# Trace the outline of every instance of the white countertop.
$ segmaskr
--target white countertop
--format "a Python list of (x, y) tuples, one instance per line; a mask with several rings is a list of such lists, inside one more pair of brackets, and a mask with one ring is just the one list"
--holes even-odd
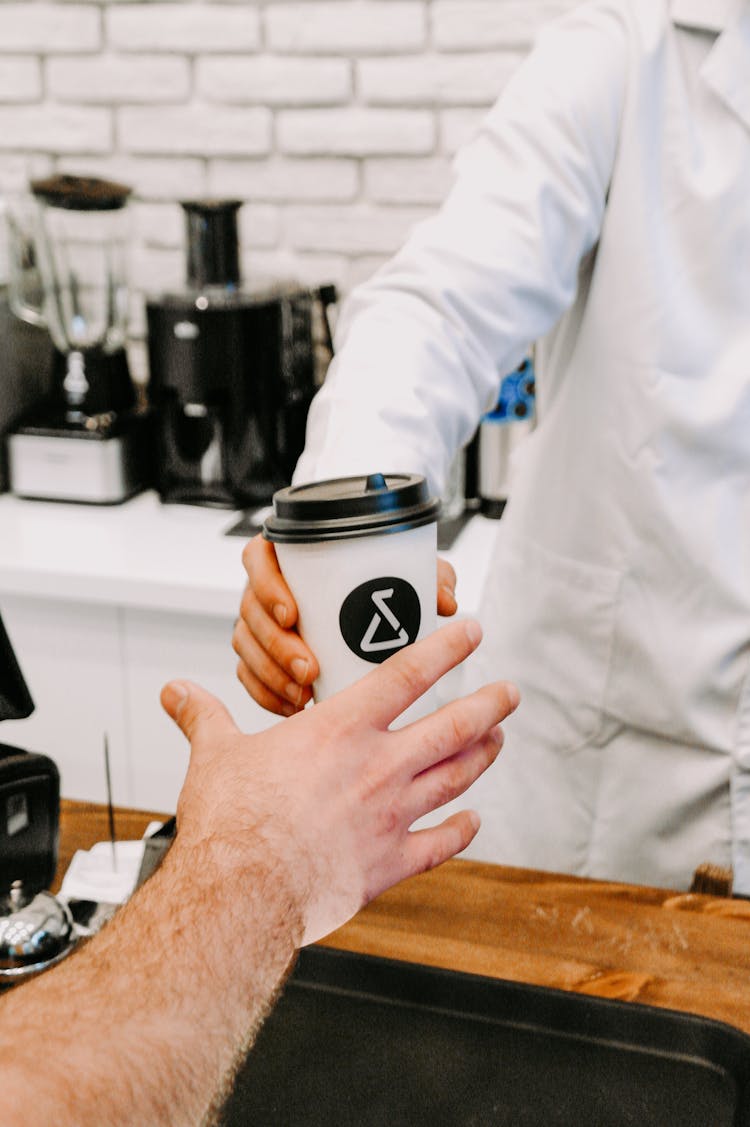
[[(156, 493), (147, 491), (118, 506), (97, 506), (22, 500), (9, 494), (0, 495), (0, 607), (3, 594), (28, 596), (230, 617), (237, 615), (245, 578), (241, 560), (244, 538), (223, 535), (242, 514), (188, 505), (162, 504)], [(479, 596), (499, 523), (477, 515), (467, 524), (450, 551), (440, 553), (457, 568), (460, 611), (467, 614), (477, 613)]]
[(148, 491), (118, 506), (97, 506), (22, 500), (7, 494), (0, 497), (0, 592), (24, 595), (209, 614), (236, 615), (244, 583), (241, 556), (244, 539), (222, 535), (241, 515), (223, 510), (176, 505), (162, 505), (155, 493)]

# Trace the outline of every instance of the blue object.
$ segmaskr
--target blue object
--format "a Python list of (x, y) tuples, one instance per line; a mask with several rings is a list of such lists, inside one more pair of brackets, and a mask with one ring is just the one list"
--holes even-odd
[(484, 416), (485, 420), (493, 422), (511, 422), (533, 417), (535, 406), (535, 372), (532, 359), (528, 356), (517, 370), (503, 378), (496, 406)]

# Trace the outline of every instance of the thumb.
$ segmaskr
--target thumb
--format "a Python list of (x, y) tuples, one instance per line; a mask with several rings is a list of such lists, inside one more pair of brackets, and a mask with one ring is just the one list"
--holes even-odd
[(217, 698), (197, 684), (185, 681), (174, 681), (165, 685), (161, 692), (161, 705), (191, 743), (202, 734), (216, 738), (226, 735), (237, 734), (239, 730), (227, 709)]

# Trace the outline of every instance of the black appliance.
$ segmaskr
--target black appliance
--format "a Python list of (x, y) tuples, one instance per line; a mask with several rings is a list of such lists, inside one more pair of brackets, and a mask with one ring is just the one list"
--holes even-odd
[[(8, 894), (15, 883), (21, 881), (27, 893), (35, 893), (45, 888), (53, 879), (57, 860), (60, 780), (57, 766), (46, 756), (0, 743), (0, 896)], [(0, 720), (26, 718), (33, 712), (34, 705), (3, 623), (0, 618)]]
[(35, 892), (47, 888), (54, 878), (57, 860), (60, 784), (59, 772), (54, 762), (47, 756), (0, 743), (0, 894), (6, 895), (19, 880), (27, 892)]
[(275, 490), (287, 484), (303, 447), (308, 407), (324, 376), (333, 349), (326, 310), (337, 299), (334, 287), (307, 288), (291, 285), (253, 293), (241, 287), (237, 217), (242, 202), (235, 200), (183, 201), (187, 248), (186, 289), (146, 301), (150, 376), (149, 397), (157, 412), (157, 485), (162, 501), (235, 508), (268, 504)]
[(56, 353), (48, 331), (38, 326), (33, 326), (19, 320), (11, 311), (8, 290), (4, 285), (0, 290), (0, 493), (9, 488), (7, 436), (27, 413), (38, 408), (53, 392), (53, 374), (62, 358)]
[[(0, 743), (0, 990), (4, 990), (38, 973), (62, 959), (75, 948), (76, 940), (73, 918), (68, 906), (45, 889), (54, 877), (57, 866), (60, 799), (60, 776), (55, 763), (46, 756)], [(33, 711), (34, 705), (3, 624), (0, 618), (0, 720), (25, 718)]]
[(56, 349), (49, 395), (21, 417), (7, 441), (10, 487), (18, 496), (106, 504), (121, 502), (150, 483), (151, 441), (149, 413), (140, 408), (128, 366), (126, 347), (129, 302), (126, 265), (128, 232), (127, 205), (130, 187), (93, 177), (58, 175), (31, 182), (27, 208), (8, 213), (11, 276), (10, 303), (14, 314), (27, 325), (47, 329)]

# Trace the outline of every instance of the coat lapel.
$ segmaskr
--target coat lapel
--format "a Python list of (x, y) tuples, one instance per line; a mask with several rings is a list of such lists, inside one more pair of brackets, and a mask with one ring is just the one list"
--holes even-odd
[(697, 30), (719, 33), (725, 30), (742, 5), (738, 0), (672, 0), (670, 7), (670, 15), (672, 20), (676, 25)]
[(670, 12), (672, 20), (677, 26), (714, 34), (718, 36), (701, 70), (701, 77), (720, 99), (750, 128), (750, 4), (745, 0), (672, 0)]

